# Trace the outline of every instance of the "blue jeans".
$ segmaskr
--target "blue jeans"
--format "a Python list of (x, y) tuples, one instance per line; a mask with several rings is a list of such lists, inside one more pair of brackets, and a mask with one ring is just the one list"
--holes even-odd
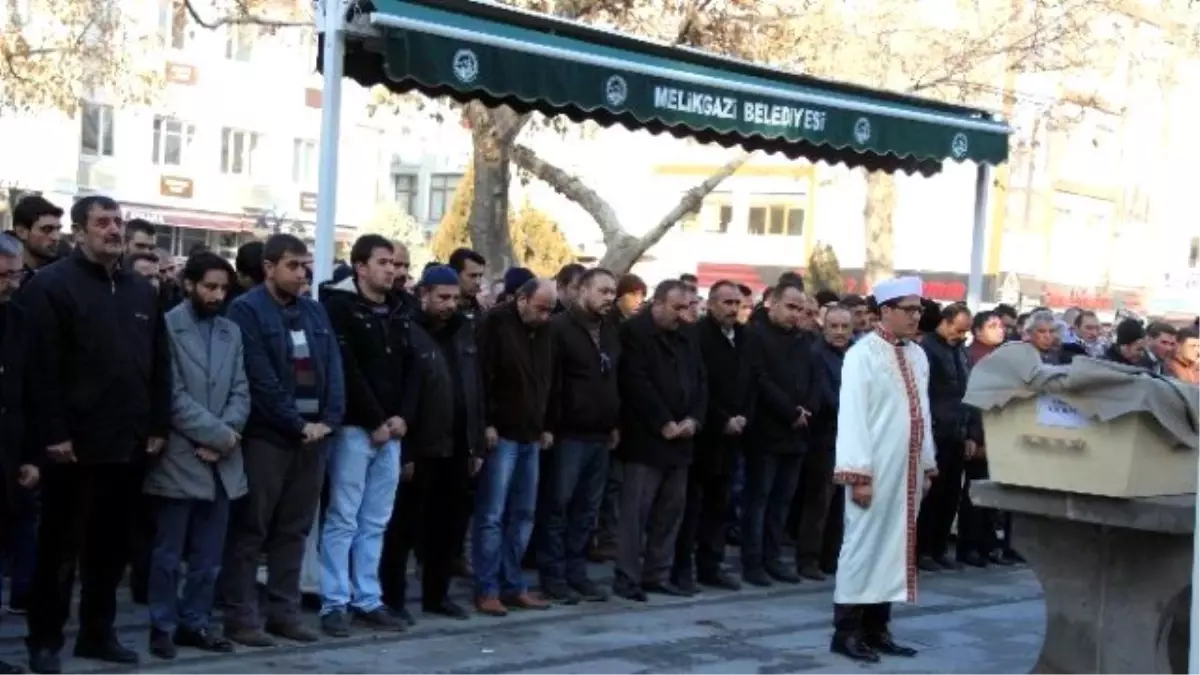
[[(229, 517), (230, 503), (222, 482), (214, 473), (216, 488), (213, 500), (159, 498), (154, 541), (148, 577), (147, 598), (152, 626), (156, 629), (171, 632), (180, 627), (192, 630), (206, 630), (209, 626), (217, 578), (220, 574)], [(180, 564), (186, 551), (187, 568), (182, 596), (179, 595)]]
[(523, 444), (501, 438), (485, 461), (478, 477), (471, 550), (476, 592), (480, 597), (499, 594), (520, 594), (527, 590), (520, 564), (532, 532), (536, 508), (540, 445), (535, 442)]
[(544, 506), (538, 514), (541, 535), (538, 543), (537, 562), (543, 586), (548, 582), (567, 582), (576, 584), (587, 580), (587, 548), (603, 495), (608, 475), (609, 449), (606, 441), (586, 441), (563, 439), (550, 451), (549, 474), (541, 477), (544, 482)]
[[(380, 446), (373, 445), (368, 430), (346, 426), (337, 431), (328, 465), (329, 500), (321, 533), (320, 548), (322, 615), (337, 609), (351, 608), (360, 612), (370, 612), (383, 606), (378, 567), (382, 552), (384, 533), (391, 518), (401, 471), (401, 442), (393, 439)], [(412, 518), (418, 514), (403, 514)]]

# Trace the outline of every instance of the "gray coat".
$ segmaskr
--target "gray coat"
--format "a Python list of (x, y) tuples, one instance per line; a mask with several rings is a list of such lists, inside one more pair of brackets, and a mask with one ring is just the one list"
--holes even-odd
[(240, 447), (222, 451), (233, 432), (240, 434), (250, 411), (250, 392), (244, 368), (242, 339), (238, 325), (222, 316), (214, 319), (210, 351), (205, 349), (206, 344), (189, 303), (185, 301), (164, 316), (169, 337), (172, 369), (172, 394), (171, 431), (162, 455), (149, 471), (143, 487), (144, 493), (168, 498), (212, 500), (215, 496), (214, 466), (201, 461), (195, 454), (196, 447), (203, 447), (223, 452), (223, 457), (215, 466), (229, 499), (235, 499), (247, 493), (247, 484)]

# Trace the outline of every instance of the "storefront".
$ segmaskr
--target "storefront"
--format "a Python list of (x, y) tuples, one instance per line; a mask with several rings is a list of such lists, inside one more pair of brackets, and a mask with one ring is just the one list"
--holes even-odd
[(123, 216), (126, 221), (136, 218), (145, 220), (156, 226), (157, 246), (175, 256), (185, 256), (197, 246), (202, 245), (229, 259), (234, 257), (239, 246), (255, 238), (255, 219), (250, 216), (182, 210), (154, 206), (134, 204), (123, 204)]

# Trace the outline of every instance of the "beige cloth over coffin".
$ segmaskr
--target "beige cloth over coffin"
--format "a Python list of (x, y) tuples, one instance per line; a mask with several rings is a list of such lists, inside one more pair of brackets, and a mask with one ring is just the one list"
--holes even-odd
[(1146, 412), (1183, 445), (1194, 450), (1200, 449), (1200, 436), (1194, 425), (1200, 405), (1200, 387), (1169, 378), (1155, 378), (1141, 368), (1085, 357), (1076, 357), (1068, 366), (1044, 365), (1036, 349), (1024, 343), (1010, 343), (1002, 346), (974, 366), (970, 376), (964, 402), (982, 410), (1003, 407), (1014, 399), (1024, 399), (1040, 394), (1054, 394), (1084, 414), (1106, 422), (1131, 413)]

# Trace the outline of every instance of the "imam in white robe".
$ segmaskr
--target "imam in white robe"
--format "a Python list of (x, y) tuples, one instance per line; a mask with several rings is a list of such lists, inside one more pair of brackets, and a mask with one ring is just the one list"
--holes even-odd
[[(909, 341), (900, 346), (881, 335), (881, 329), (865, 335), (848, 350), (843, 366), (838, 419), (834, 481), (845, 486), (844, 537), (837, 568), (834, 602), (838, 604), (867, 604), (916, 601), (916, 535), (917, 519), (926, 476), (936, 473), (928, 397), (929, 365), (921, 346)], [(851, 501), (851, 487), (860, 484), (873, 485), (871, 504), (865, 509)]]

